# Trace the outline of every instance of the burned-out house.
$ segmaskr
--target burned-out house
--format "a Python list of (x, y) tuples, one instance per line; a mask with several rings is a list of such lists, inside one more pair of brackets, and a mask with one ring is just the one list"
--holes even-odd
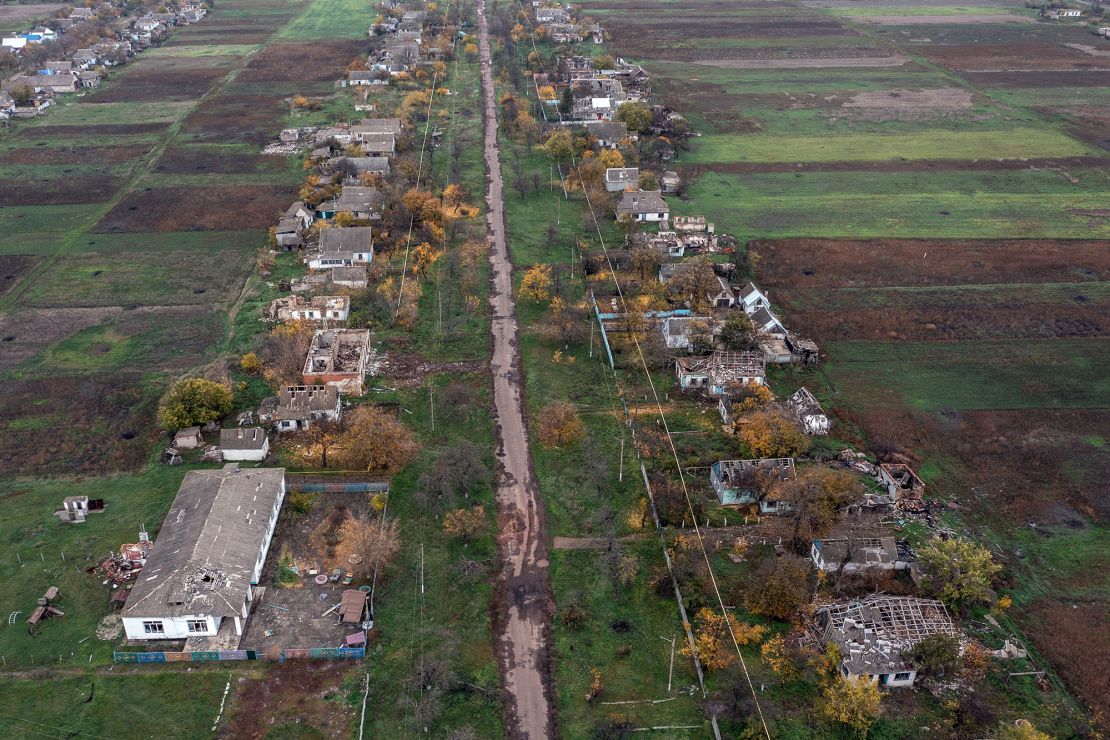
[(309, 298), (295, 294), (273, 300), (269, 309), (269, 317), (270, 321), (287, 322), (301, 321), (316, 322), (344, 322), (349, 317), (350, 301), (349, 296), (316, 296)]
[(917, 672), (916, 666), (902, 655), (923, 639), (935, 635), (959, 636), (956, 626), (942, 602), (928, 599), (872, 594), (865, 598), (818, 607), (814, 615), (815, 636), (822, 644), (833, 643), (841, 655), (840, 674), (846, 678), (865, 678), (886, 687), (904, 687), (913, 685)]
[(895, 502), (906, 500), (920, 500), (924, 497), (925, 485), (913, 470), (908, 465), (901, 463), (880, 464), (879, 476), (881, 483), (886, 487), (889, 494)]
[[(829, 536), (814, 540), (811, 545), (810, 557), (815, 566), (821, 571), (850, 573), (875, 570), (892, 570), (899, 566), (899, 552), (895, 538), (887, 536), (867, 536), (847, 534), (842, 536)], [(902, 560), (902, 567), (906, 567), (906, 563)]]
[(344, 393), (361, 396), (370, 353), (370, 332), (365, 330), (330, 329), (317, 331), (313, 337), (304, 366), (303, 377), (306, 385), (332, 385)]
[(124, 630), (128, 640), (201, 639), (200, 649), (236, 649), (250, 610), (285, 492), (284, 469), (241, 469), (233, 462), (218, 470), (192, 470), (187, 473), (157, 536), (157, 544), (129, 595), (123, 617)]
[(711, 464), (709, 480), (721, 504), (728, 506), (742, 506), (755, 504), (760, 501), (761, 492), (773, 482), (792, 480), (795, 476), (794, 458), (763, 458), (740, 460), (722, 460)]
[(259, 419), (264, 423), (271, 423), (278, 432), (288, 432), (303, 431), (319, 421), (339, 421), (341, 417), (341, 397), (337, 387), (329, 385), (316, 385), (312, 386), (286, 386), (279, 390), (279, 396), (265, 399), (259, 410)]

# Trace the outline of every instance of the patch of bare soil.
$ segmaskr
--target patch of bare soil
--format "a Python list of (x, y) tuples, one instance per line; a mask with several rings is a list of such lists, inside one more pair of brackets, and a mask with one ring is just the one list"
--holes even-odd
[(280, 122), (286, 112), (286, 103), (272, 95), (227, 95), (218, 96), (205, 101), (204, 105), (189, 115), (184, 122), (183, 131), (207, 139), (224, 142), (233, 139), (261, 144), (271, 138), (280, 128)]
[(51, 15), (67, 6), (64, 4), (34, 3), (26, 4), (7, 4), (0, 6), (0, 20), (6, 25), (26, 20), (30, 20)]
[(911, 60), (901, 55), (892, 55), (888, 56), (824, 58), (825, 57), (776, 59), (716, 59), (693, 62), (699, 65), (727, 69), (749, 69), (753, 70), (764, 69), (817, 68), (870, 68), (902, 66)]
[(201, 97), (216, 81), (225, 76), (237, 58), (233, 56), (211, 56), (202, 58), (170, 57), (144, 60), (123, 72), (109, 84), (101, 87), (85, 99), (89, 103), (148, 101), (159, 100), (189, 100)]
[(274, 221), (275, 215), (283, 210), (295, 193), (287, 187), (257, 185), (253, 186), (176, 187), (131, 192), (93, 228), (98, 233), (197, 231), (267, 229)]
[(1089, 45), (1073, 43), (1066, 43), (1065, 46), (1075, 49), (1089, 55), (1099, 57), (1110, 58), (1110, 49), (1104, 48), (1099, 48)]
[[(87, 147), (47, 146), (39, 147), (31, 146), (7, 149), (0, 152), (0, 164), (70, 164), (83, 159), (107, 164), (123, 162), (138, 158), (150, 150), (150, 145), (139, 144), (101, 147)], [(50, 127), (54, 130), (63, 127)]]
[(215, 149), (208, 149), (198, 146), (172, 146), (167, 148), (155, 164), (154, 169), (159, 172), (191, 174), (204, 173), (235, 173), (280, 172), (286, 169), (286, 163), (279, 158), (237, 153), (229, 153)]
[(924, 45), (920, 47), (921, 54), (933, 62), (952, 69), (970, 72), (1044, 71), (1064, 70), (1080, 70), (1105, 71), (1110, 68), (1106, 62), (1100, 62), (1081, 52), (1052, 44), (1039, 43), (981, 44), (940, 44)]
[(884, 15), (864, 16), (858, 17), (859, 21), (878, 25), (893, 26), (940, 25), (1022, 24), (1032, 25), (1037, 22), (1029, 17), (1006, 13), (993, 14), (932, 15)]
[(345, 702), (341, 686), (343, 679), (352, 669), (338, 661), (289, 660), (282, 663), (267, 664), (264, 674), (256, 678), (244, 676), (234, 679), (232, 711), (221, 736), (238, 740), (260, 740), (271, 735), (285, 737), (314, 737), (337, 738), (347, 736), (354, 709)]
[(122, 178), (97, 176), (93, 177), (69, 177), (44, 180), (0, 180), (0, 206), (77, 204), (103, 202), (109, 200), (122, 183)]
[(970, 108), (972, 103), (972, 92), (954, 86), (921, 90), (895, 89), (891, 90), (862, 92), (851, 97), (842, 106), (848, 108), (880, 109), (898, 111), (915, 111), (954, 110)]
[(761, 255), (760, 278), (769, 287), (788, 287), (799, 292), (835, 288), (899, 286), (937, 286), (973, 284), (1074, 282), (1106, 280), (1110, 273), (1110, 254), (1103, 240), (1003, 240), (867, 239), (857, 240), (804, 238), (754, 241), (749, 246)]
[(982, 87), (1028, 87), (1032, 88), (1045, 87), (1102, 87), (1106, 85), (1106, 73), (1102, 70), (1064, 69), (1047, 71), (1034, 69), (1023, 71), (987, 71), (981, 72), (965, 71), (962, 76), (974, 85)]
[[(29, 255), (0, 255), (0, 296), (4, 295), (13, 289), (24, 275), (33, 269), (40, 261), (40, 257)], [(3, 360), (0, 360), (0, 367), (3, 367)]]
[(48, 136), (52, 138), (72, 138), (112, 136), (137, 135), (162, 132), (170, 125), (165, 122), (154, 122), (150, 123), (80, 125), (47, 125), (23, 132), (24, 136), (33, 140), (37, 135)]
[(12, 370), (35, 356), (46, 348), (84, 329), (98, 325), (120, 313), (122, 308), (78, 308), (25, 309), (0, 315), (0, 371)]

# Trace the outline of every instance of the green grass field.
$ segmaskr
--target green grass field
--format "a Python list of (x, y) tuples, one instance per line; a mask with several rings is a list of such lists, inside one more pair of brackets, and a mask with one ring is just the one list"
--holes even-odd
[(943, 129), (935, 130), (925, 128), (913, 134), (839, 134), (820, 136), (778, 136), (763, 134), (708, 135), (698, 139), (691, 153), (683, 157), (684, 162), (694, 163), (735, 162), (783, 162), (876, 161), (938, 159), (1015, 159), (1031, 157), (1061, 157), (1094, 154), (1094, 150), (1062, 133), (1036, 128), (1017, 128), (1007, 131), (958, 132)]
[(377, 11), (361, 0), (313, 0), (304, 12), (284, 27), (278, 34), (278, 40), (289, 41), (296, 41), (322, 39), (347, 39), (366, 38), (367, 30)]

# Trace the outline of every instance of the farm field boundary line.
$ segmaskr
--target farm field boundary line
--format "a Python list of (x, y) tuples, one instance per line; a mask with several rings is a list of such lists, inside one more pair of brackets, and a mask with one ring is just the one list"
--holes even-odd
[[(151, 172), (154, 165), (171, 143), (175, 141), (187, 117), (226, 89), (258, 53), (269, 46), (283, 29), (309, 10), (310, 3), (302, 12), (274, 30), (266, 40), (244, 55), (212, 86), (190, 106), (182, 108), (151, 150), (129, 167), (124, 183), (111, 198), (103, 203), (83, 221), (81, 225), (70, 231), (60, 242), (54, 253), (42, 261), (21, 280), (19, 284), (0, 300), (0, 311), (8, 310), (16, 305), (25, 292), (75, 247), (78, 241), (129, 194), (134, 191), (143, 178)], [(141, 59), (135, 65), (143, 63)]]

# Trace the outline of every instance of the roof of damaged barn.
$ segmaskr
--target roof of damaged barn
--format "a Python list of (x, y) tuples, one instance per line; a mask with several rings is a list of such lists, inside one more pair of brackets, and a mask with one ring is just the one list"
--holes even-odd
[(284, 491), (284, 468), (239, 469), (234, 463), (217, 470), (194, 470), (187, 473), (158, 534), (158, 544), (132, 590), (124, 617), (235, 616), (241, 612), (268, 526), (271, 512)]

